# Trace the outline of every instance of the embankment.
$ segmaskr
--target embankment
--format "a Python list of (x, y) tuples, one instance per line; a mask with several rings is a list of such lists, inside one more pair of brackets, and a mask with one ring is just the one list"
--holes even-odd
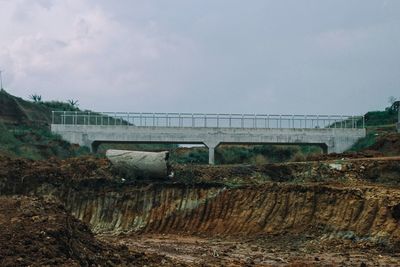
[(154, 185), (131, 188), (129, 187), (112, 190), (106, 188), (70, 190), (63, 196), (67, 207), (76, 217), (91, 225), (93, 230), (98, 233), (110, 232), (114, 233), (127, 232), (178, 233), (205, 235), (248, 235), (294, 233), (316, 233), (340, 236), (349, 235), (353, 238), (363, 238), (375, 242), (396, 244), (400, 239), (399, 215), (400, 192), (373, 187), (353, 188), (318, 185), (265, 184), (258, 186), (247, 186), (239, 188), (210, 187), (205, 185), (190, 186), (176, 185)]

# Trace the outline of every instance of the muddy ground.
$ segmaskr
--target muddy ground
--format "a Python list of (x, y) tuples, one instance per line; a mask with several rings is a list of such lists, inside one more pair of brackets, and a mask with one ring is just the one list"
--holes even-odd
[(0, 165), (0, 266), (7, 266), (186, 266), (399, 266), (400, 259), (400, 157), (348, 158), (339, 157), (334, 160), (252, 166), (175, 166), (175, 177), (168, 180), (131, 180), (116, 176), (107, 160), (89, 157), (62, 161), (54, 159), (46, 161), (17, 160), (1, 157)]
[(153, 252), (192, 266), (395, 266), (399, 264), (400, 258), (400, 253), (384, 253), (378, 249), (371, 247), (366, 243), (355, 244), (353, 240), (332, 239), (310, 235), (302, 237), (290, 235), (245, 237), (240, 238), (228, 237), (205, 237), (164, 234), (147, 234), (143, 235), (121, 235), (117, 236), (109, 235), (98, 235), (99, 239), (117, 244), (126, 245), (132, 251)]

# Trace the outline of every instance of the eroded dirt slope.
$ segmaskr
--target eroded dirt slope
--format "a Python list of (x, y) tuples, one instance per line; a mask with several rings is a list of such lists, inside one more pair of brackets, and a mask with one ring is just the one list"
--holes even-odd
[(233, 189), (218, 187), (184, 187), (155, 185), (155, 186), (113, 191), (100, 190), (96, 193), (90, 190), (80, 191), (70, 191), (66, 197), (67, 208), (78, 218), (91, 225), (96, 232), (131, 232), (176, 233), (207, 235), (239, 235), (244, 236), (262, 234), (307, 233), (327, 234), (335, 236), (351, 232), (355, 239), (365, 238), (373, 242), (378, 242), (396, 250), (400, 249), (399, 245), (400, 237), (399, 219), (400, 201), (400, 191), (387, 188), (383, 189), (371, 186), (352, 188), (341, 186), (313, 185), (289, 185), (266, 184), (255, 187), (249, 186)]

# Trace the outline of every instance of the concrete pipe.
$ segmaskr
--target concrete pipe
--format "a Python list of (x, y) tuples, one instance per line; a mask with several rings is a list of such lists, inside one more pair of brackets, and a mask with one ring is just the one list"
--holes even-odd
[(111, 162), (119, 173), (128, 177), (124, 178), (146, 178), (163, 179), (167, 178), (170, 174), (170, 167), (168, 159), (169, 157), (169, 151), (157, 152), (134, 151), (122, 150), (106, 150), (106, 156)]

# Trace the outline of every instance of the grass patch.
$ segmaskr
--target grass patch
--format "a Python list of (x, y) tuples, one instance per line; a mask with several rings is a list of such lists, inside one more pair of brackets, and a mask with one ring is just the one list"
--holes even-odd
[(349, 150), (354, 152), (364, 150), (373, 145), (376, 141), (377, 134), (374, 132), (371, 132), (367, 133), (366, 137), (363, 138), (357, 141)]

